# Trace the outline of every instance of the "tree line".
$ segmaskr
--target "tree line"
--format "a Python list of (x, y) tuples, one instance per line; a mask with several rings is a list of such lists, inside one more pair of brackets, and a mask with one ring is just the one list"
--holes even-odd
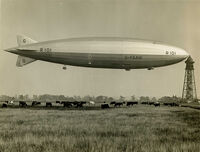
[(82, 96), (75, 96), (69, 97), (71, 96), (57, 95), (44, 94), (42, 95), (33, 95), (31, 98), (30, 96), (26, 94), (27, 95), (17, 95), (13, 97), (12, 96), (2, 95), (0, 97), (0, 101), (38, 101), (85, 101), (104, 102), (110, 102), (115, 101), (119, 102), (128, 101), (149, 102), (162, 102), (160, 103), (167, 102), (180, 102), (181, 100), (181, 98), (176, 96), (166, 96), (158, 98), (154, 97), (145, 96), (135, 97), (135, 95), (132, 95), (132, 96), (128, 98), (123, 96), (120, 96), (117, 98), (106, 96), (101, 95), (99, 96), (91, 96), (89, 95), (81, 97)]

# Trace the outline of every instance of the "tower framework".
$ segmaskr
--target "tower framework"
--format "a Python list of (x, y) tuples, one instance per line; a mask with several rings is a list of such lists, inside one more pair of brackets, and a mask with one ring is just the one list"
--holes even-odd
[(194, 64), (193, 66), (194, 62), (193, 59), (189, 56), (185, 62), (186, 63), (185, 72), (184, 82), (183, 86), (182, 99), (184, 100), (191, 101), (195, 101), (197, 99), (196, 88), (195, 82), (194, 69)]

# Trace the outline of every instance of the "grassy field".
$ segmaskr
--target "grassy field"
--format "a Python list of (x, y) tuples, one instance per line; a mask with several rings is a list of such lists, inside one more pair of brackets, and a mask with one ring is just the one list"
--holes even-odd
[(103, 110), (97, 108), (86, 110), (77, 109), (51, 108), (47, 109), (35, 108), (10, 108), (0, 109), (0, 152), (41, 152), (45, 151), (52, 152), (129, 152), (193, 152), (200, 152), (200, 110), (197, 110), (184, 107), (158, 107), (143, 105), (137, 105), (130, 108), (114, 108)]

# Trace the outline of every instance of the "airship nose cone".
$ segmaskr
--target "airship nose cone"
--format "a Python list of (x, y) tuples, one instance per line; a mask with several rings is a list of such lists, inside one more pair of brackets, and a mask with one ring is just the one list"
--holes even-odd
[(191, 56), (185, 51), (184, 50), (184, 54), (188, 57)]
[(184, 59), (188, 58), (190, 56), (185, 50), (184, 53)]
[(181, 49), (179, 50), (177, 55), (183, 58), (184, 59), (188, 58), (190, 55), (187, 53), (188, 52), (182, 49)]

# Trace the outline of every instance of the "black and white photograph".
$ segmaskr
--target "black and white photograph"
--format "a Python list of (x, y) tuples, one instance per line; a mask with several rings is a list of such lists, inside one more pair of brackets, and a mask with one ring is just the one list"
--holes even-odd
[(0, 152), (139, 152), (200, 152), (200, 0), (0, 0)]

